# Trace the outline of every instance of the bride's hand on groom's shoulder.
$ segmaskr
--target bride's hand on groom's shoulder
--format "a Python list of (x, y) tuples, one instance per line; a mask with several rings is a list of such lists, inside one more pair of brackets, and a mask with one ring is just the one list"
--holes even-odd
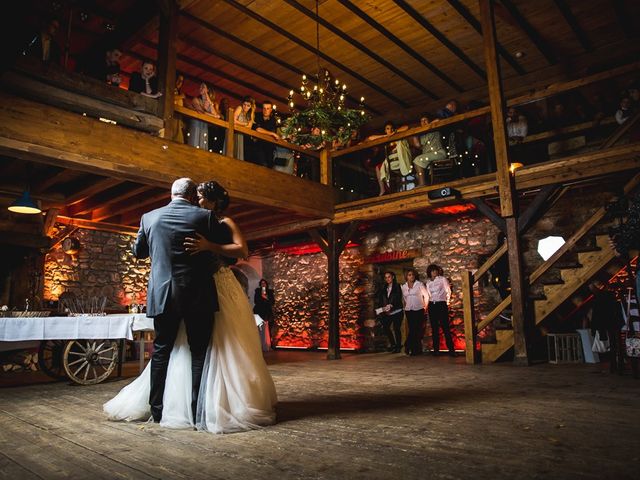
[(205, 251), (214, 251), (213, 243), (207, 240), (202, 234), (196, 233), (194, 237), (186, 237), (183, 245), (186, 251), (191, 254), (194, 254)]

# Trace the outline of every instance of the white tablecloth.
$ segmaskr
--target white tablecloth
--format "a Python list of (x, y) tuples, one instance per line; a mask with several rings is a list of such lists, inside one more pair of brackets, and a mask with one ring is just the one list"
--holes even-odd
[(118, 339), (125, 338), (133, 341), (133, 330), (153, 330), (153, 319), (147, 318), (145, 314), (115, 314), (117, 315), (64, 317), (0, 317), (0, 341), (52, 340), (91, 339)]

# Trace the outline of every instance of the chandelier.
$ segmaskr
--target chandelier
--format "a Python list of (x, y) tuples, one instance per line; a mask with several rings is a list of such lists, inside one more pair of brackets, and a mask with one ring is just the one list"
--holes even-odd
[[(321, 66), (319, 55), (320, 50), (318, 0), (316, 0), (316, 52), (317, 74), (309, 76), (303, 74), (298, 91), (290, 90), (287, 99), (291, 114), (284, 122), (283, 133), (292, 142), (299, 145), (308, 145), (318, 148), (325, 144), (331, 145), (334, 141), (344, 144), (351, 138), (352, 132), (358, 129), (370, 119), (364, 108), (365, 97), (361, 97), (357, 109), (346, 108), (347, 90), (347, 85), (334, 78), (328, 69)], [(296, 111), (294, 97), (301, 96), (304, 108)]]

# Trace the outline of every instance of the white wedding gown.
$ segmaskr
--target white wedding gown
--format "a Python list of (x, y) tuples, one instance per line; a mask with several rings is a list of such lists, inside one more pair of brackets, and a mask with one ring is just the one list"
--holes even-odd
[[(223, 267), (214, 275), (219, 299), (219, 309), (216, 313), (212, 337), (205, 361), (195, 423), (192, 418), (191, 406), (191, 357), (184, 326), (182, 322), (169, 361), (163, 404), (163, 412), (160, 425), (169, 428), (195, 428), (216, 433), (226, 433), (244, 431), (275, 423), (276, 390), (262, 354), (259, 335), (250, 305), (242, 288), (229, 268)], [(150, 380), (150, 363), (142, 374), (102, 407), (110, 420), (147, 420), (150, 416), (149, 400)]]

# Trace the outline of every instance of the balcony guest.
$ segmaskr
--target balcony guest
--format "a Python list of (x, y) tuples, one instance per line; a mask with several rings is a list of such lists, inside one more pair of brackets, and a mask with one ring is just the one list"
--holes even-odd
[[(413, 163), (416, 169), (416, 177), (418, 186), (424, 186), (426, 183), (426, 175), (432, 163), (439, 160), (444, 160), (447, 156), (441, 141), (441, 133), (437, 130), (432, 130), (422, 134), (418, 137), (413, 137), (413, 143), (416, 148), (420, 149), (421, 153), (413, 159)], [(428, 114), (423, 114), (420, 119), (420, 123), (421, 127), (427, 127), (430, 123)]]
[[(277, 125), (273, 109), (273, 102), (270, 100), (263, 100), (261, 112), (256, 113), (255, 120), (253, 127), (257, 132), (270, 136), (278, 141), (280, 138), (277, 132)], [(265, 167), (272, 168), (274, 164), (274, 157), (275, 145), (266, 141), (258, 140), (254, 144), (254, 157), (250, 160)]]
[(163, 94), (158, 91), (158, 79), (157, 79), (155, 66), (153, 63), (145, 61), (142, 65), (140, 72), (134, 72), (131, 76), (129, 84), (129, 91), (133, 91), (152, 98), (157, 98)]
[[(206, 83), (202, 82), (199, 88), (199, 93), (191, 102), (191, 107), (200, 114), (209, 115), (214, 118), (219, 118), (221, 117), (216, 100), (215, 90)], [(206, 151), (210, 151), (210, 143), (209, 124), (205, 121), (192, 118), (189, 123), (188, 144)]]

